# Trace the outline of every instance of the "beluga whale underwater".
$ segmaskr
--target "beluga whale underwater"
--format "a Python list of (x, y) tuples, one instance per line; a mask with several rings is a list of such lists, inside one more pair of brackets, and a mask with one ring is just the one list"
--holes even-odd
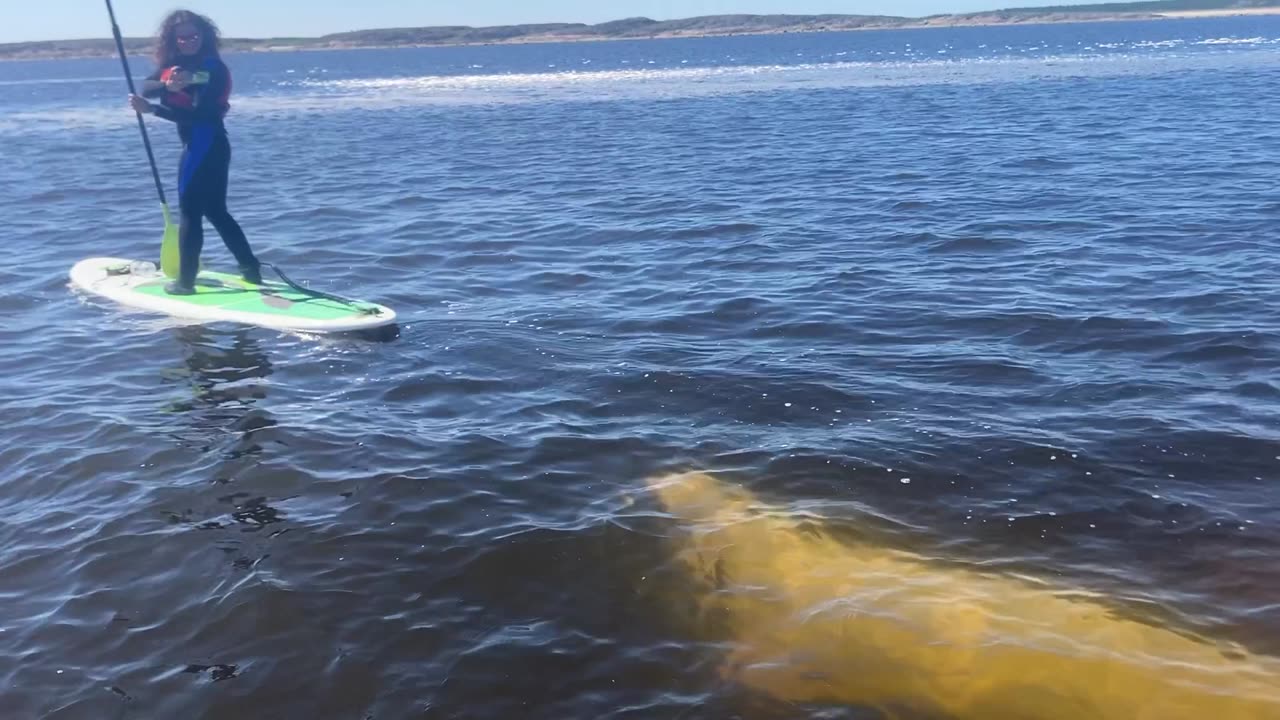
[(906, 720), (1280, 720), (1280, 660), (1120, 616), (1089, 593), (1055, 588), (1029, 579), (949, 567), (904, 550), (834, 538), (809, 516), (764, 503), (747, 490), (701, 471), (650, 477), (647, 486), (678, 526), (671, 537), (676, 565), (692, 586), (697, 615), (727, 634), (730, 648), (719, 669), (726, 680), (785, 702), (844, 705), (878, 711), (881, 717)]

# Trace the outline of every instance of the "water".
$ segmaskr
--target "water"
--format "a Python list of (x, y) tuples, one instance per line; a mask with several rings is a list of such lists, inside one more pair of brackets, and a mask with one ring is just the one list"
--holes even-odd
[[(1275, 166), (1280, 160), (1280, 19), (1257, 18), (234, 56), (232, 208), (261, 255), (320, 288), (390, 304), (405, 318), (398, 340), (320, 339), (227, 325), (188, 326), (80, 297), (66, 283), (70, 264), (91, 254), (154, 259), (162, 230), (154, 190), (115, 59), (0, 63), (0, 212), (4, 217), (0, 394), (5, 422), (0, 457), (0, 700), (10, 718), (682, 718), (869, 717), (864, 711), (790, 703), (721, 679), (726, 648), (686, 613), (689, 586), (672, 569), (672, 523), (646, 489), (645, 478), (674, 469), (724, 470), (775, 502), (792, 503), (834, 528), (856, 526), (852, 505), (905, 528), (894, 541), (928, 556), (1099, 592), (1155, 624), (1280, 655), (1280, 313)], [(172, 128), (152, 121), (152, 138), (171, 196), (178, 149)], [(206, 245), (207, 265), (232, 262), (214, 234)]]

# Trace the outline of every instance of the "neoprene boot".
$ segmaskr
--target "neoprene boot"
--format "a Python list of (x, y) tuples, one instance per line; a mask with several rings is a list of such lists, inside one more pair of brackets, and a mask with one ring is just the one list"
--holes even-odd
[(175, 295), (190, 295), (195, 294), (195, 281), (199, 271), (199, 256), (198, 252), (180, 252), (178, 279), (166, 285), (166, 292)]
[(248, 283), (260, 285), (263, 283), (260, 264), (256, 263), (252, 265), (241, 265), (240, 268), (243, 279)]

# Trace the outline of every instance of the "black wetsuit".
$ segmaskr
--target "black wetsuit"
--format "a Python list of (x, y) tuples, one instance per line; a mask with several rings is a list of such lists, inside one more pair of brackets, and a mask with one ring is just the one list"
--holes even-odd
[[(178, 183), (180, 214), (180, 265), (178, 285), (193, 287), (203, 246), (203, 218), (209, 219), (246, 275), (257, 275), (259, 265), (240, 226), (228, 211), (226, 204), (231, 148), (223, 120), (229, 108), (228, 100), (232, 87), (231, 75), (225, 64), (217, 57), (181, 61), (179, 66), (191, 73), (207, 73), (207, 82), (191, 85), (177, 93), (160, 88), (143, 94), (161, 100), (155, 107), (156, 116), (174, 122), (183, 144)], [(164, 70), (159, 70), (147, 79), (159, 82)]]

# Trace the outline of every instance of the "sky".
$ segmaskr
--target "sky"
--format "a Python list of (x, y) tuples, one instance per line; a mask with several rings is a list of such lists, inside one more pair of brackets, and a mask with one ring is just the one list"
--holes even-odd
[[(181, 7), (209, 15), (228, 37), (316, 36), (328, 33), (371, 28), (446, 25), (496, 25), (541, 22), (600, 22), (638, 16), (661, 20), (712, 14), (746, 13), (767, 14), (877, 14), (907, 16), (979, 11), (1013, 6), (1022, 7), (1096, 2), (1100, 0), (837, 0), (532, 0), (469, 0), (460, 3), (441, 0), (187, 0), (112, 0), (124, 36), (151, 36), (166, 12)], [(97, 0), (0, 0), (0, 43), (42, 40), (110, 37), (110, 26), (104, 3)]]

